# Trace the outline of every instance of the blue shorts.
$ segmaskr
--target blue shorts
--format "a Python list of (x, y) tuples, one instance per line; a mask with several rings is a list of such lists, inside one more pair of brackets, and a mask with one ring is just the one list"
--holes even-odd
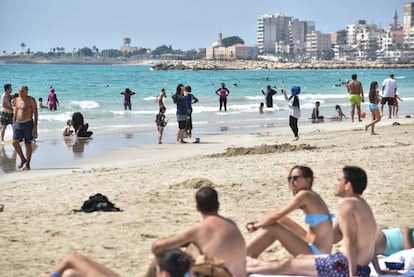
[[(322, 257), (315, 258), (315, 263), (318, 274), (319, 277), (349, 277), (349, 272), (348, 261), (345, 255), (344, 256), (341, 252), (337, 252), (337, 253)], [(357, 265), (357, 275), (363, 277), (369, 277), (370, 273), (370, 269), (369, 266), (361, 266)]]
[(370, 111), (375, 110), (373, 109), (379, 110), (379, 105), (374, 103), (370, 103), (369, 106)]
[(1, 125), (5, 126), (9, 124), (13, 124), (13, 113), (9, 113), (3, 112), (1, 114)]
[(25, 144), (31, 144), (33, 139), (33, 135), (32, 132), (34, 127), (34, 123), (33, 120), (31, 120), (24, 122), (19, 122), (17, 120), (14, 124), (13, 129), (13, 140), (17, 140), (20, 141), (24, 139), (25, 140)]

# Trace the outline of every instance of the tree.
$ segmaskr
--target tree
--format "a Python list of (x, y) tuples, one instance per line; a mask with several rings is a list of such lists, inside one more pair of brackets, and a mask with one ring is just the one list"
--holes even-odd
[(84, 47), (78, 50), (78, 55), (82, 57), (93, 57), (93, 53), (91, 49), (87, 47)]
[(23, 41), (20, 45), (20, 46), (22, 49), (22, 53), (24, 53), (24, 49), (26, 46), (24, 42)]
[(171, 44), (170, 46), (163, 45), (158, 47), (151, 53), (155, 56), (166, 54), (171, 54), (173, 52)]
[(118, 58), (123, 56), (123, 52), (119, 50), (115, 49), (111, 49), (107, 50), (102, 50), (102, 55), (103, 57), (112, 58)]
[(222, 44), (224, 47), (228, 47), (237, 44), (243, 44), (245, 43), (240, 37), (236, 36), (230, 36), (232, 37), (227, 37), (223, 39), (222, 40)]

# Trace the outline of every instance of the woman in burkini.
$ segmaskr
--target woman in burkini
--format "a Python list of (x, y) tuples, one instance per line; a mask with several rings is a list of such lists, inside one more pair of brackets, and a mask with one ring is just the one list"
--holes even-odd
[[(296, 256), (300, 254), (327, 254), (331, 253), (333, 241), (333, 236), (332, 221), (333, 215), (330, 214), (327, 206), (319, 194), (312, 190), (313, 180), (313, 172), (309, 167), (296, 165), (290, 171), (288, 179), (289, 188), (292, 190), (294, 197), (284, 206), (259, 220), (249, 222), (245, 225), (249, 232), (253, 232), (257, 231), (257, 233), (247, 244), (247, 254), (249, 257), (256, 258), (268, 247), (277, 239), (282, 245), (291, 255)], [(308, 232), (297, 223), (286, 216), (296, 209), (300, 209), (305, 213), (304, 220), (309, 226)]]
[(370, 105), (369, 103), (369, 108), (371, 112), (371, 116), (372, 120), (369, 124), (365, 125), (365, 130), (366, 132), (370, 126), (371, 128), (371, 135), (376, 135), (378, 134), (374, 132), (375, 124), (379, 122), (381, 119), (380, 111), (379, 110), (379, 106), (380, 98), (378, 88), (378, 84), (376, 81), (372, 81), (370, 85), (369, 97)]

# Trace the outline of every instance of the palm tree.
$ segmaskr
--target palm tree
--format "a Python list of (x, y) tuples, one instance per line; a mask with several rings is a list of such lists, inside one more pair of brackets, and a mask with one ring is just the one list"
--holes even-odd
[(23, 41), (20, 45), (20, 46), (22, 49), (22, 53), (24, 53), (24, 49), (26, 46), (24, 42)]

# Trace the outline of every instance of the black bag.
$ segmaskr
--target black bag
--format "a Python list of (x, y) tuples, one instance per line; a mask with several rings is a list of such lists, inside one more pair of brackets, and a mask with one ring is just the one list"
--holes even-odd
[(80, 210), (75, 210), (78, 211), (88, 212), (99, 211), (123, 211), (116, 207), (115, 206), (112, 202), (110, 202), (106, 196), (99, 193), (97, 193), (96, 195), (90, 196), (88, 200), (84, 201), (84, 202)]

